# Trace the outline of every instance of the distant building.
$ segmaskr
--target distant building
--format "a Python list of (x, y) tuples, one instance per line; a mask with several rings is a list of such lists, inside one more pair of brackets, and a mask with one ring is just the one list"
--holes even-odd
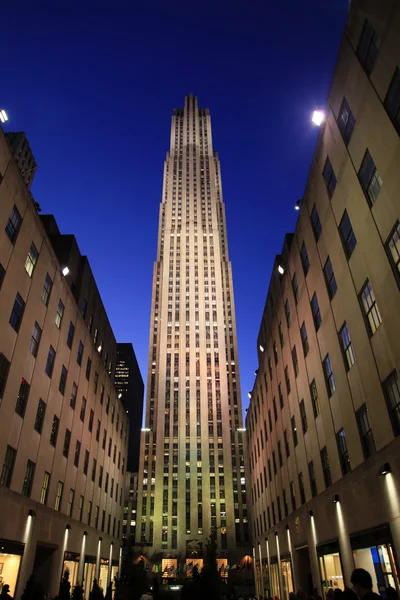
[(7, 132), (5, 135), (13, 154), (15, 160), (23, 180), (29, 189), (32, 184), (37, 168), (37, 164), (34, 157), (27, 139), (25, 132)]
[(251, 469), (252, 535), (255, 556), (260, 559), (257, 570), (258, 593), (287, 600), (290, 592), (301, 586), (313, 595), (313, 586), (325, 595), (328, 589), (351, 586), (350, 575), (354, 567), (364, 567), (371, 574), (375, 592), (384, 593), (389, 584), (399, 592), (400, 524), (400, 148), (400, 6), (398, 1), (352, 0), (326, 107), (326, 118), (320, 132), (294, 234), (286, 236), (281, 254), (276, 258), (257, 341), (258, 369), (246, 422)]
[(140, 441), (143, 412), (144, 390), (144, 385), (133, 347), (131, 343), (117, 343), (117, 360), (114, 378), (114, 383), (119, 396), (126, 411), (130, 426), (130, 431), (128, 449), (128, 456), (127, 471), (137, 474), (139, 466)]

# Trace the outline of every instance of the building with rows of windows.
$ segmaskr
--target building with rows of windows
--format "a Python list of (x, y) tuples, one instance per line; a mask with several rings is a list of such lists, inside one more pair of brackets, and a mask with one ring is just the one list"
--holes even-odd
[(104, 589), (119, 567), (120, 544), (128, 437), (128, 418), (113, 384), (116, 356), (116, 342), (86, 257), (81, 255), (74, 237), (61, 235), (52, 216), (39, 216), (17, 157), (12, 156), (6, 136), (0, 128), (0, 513), (1, 583), (10, 585), (10, 595), (19, 598), (32, 571), (47, 593), (57, 594), (62, 573), (68, 568), (72, 586), (78, 581), (84, 585), (86, 600), (95, 576)]
[(400, 69), (400, 7), (397, 1), (354, 0), (351, 5), (321, 128), (294, 234), (286, 236), (281, 254), (276, 257), (257, 342), (259, 363), (246, 422), (251, 469), (252, 535), (257, 564), (257, 590), (287, 600), (289, 592), (298, 586), (321, 592), (350, 585), (350, 574), (354, 567), (363, 567), (371, 573), (375, 592), (383, 592), (389, 584), (399, 591), (400, 529)]

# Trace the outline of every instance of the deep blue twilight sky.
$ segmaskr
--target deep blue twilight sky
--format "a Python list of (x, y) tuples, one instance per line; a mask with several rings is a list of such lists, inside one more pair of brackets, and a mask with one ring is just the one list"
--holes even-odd
[(253, 387), (256, 358), (256, 340), (274, 257), (281, 250), (284, 234), (294, 228), (296, 216), (293, 205), (302, 196), (317, 135), (309, 120), (314, 107), (324, 105), (347, 13), (349, 0), (206, 0), (201, 2), (153, 0), (115, 2), (46, 2), (25, 0), (1, 6), (1, 63), (0, 108), (7, 109), (10, 120), (5, 130), (25, 130), (39, 166), (32, 190), (44, 213), (54, 213), (62, 233), (75, 233), (81, 252), (88, 256), (117, 340), (132, 341), (146, 381), (152, 273), (156, 250), (159, 205), (161, 198), (163, 162), (169, 143), (170, 118), (174, 107), (182, 107), (185, 94), (193, 93), (199, 97), (199, 106), (211, 108), (214, 148), (219, 152), (227, 214), (228, 240), (233, 268), (243, 405), (248, 406), (247, 391)]

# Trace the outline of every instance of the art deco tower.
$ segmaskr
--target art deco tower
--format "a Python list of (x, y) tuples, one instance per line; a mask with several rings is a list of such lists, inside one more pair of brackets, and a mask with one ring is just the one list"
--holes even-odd
[(209, 109), (199, 109), (196, 97), (190, 96), (185, 99), (185, 108), (173, 111), (170, 148), (165, 160), (162, 202), (160, 208), (157, 259), (154, 267), (151, 316), (146, 414), (146, 428), (142, 435), (139, 474), (137, 544), (148, 543), (148, 557), (188, 560), (202, 555), (201, 545), (213, 530), (218, 543), (219, 556), (234, 562), (245, 553), (237, 547), (248, 542), (248, 531), (244, 458), (245, 436), (242, 432), (242, 416), (232, 276), (228, 253), (225, 213), (218, 156), (213, 150)]

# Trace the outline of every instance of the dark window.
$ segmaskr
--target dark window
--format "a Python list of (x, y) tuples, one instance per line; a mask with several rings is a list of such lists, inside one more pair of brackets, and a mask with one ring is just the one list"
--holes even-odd
[(30, 386), (26, 380), (22, 378), (20, 384), (19, 392), (17, 398), (15, 412), (23, 418), (24, 418), (27, 403), (29, 395), (30, 390)]
[(89, 451), (87, 450), (85, 450), (84, 463), (83, 467), (83, 471), (84, 475), (87, 475), (88, 470), (89, 458)]
[(400, 133), (400, 69), (396, 68), (384, 102), (384, 104), (388, 114), (392, 121), (398, 133)]
[(72, 387), (71, 393), (70, 404), (71, 408), (74, 410), (76, 405), (77, 393), (78, 389), (77, 386), (75, 382), (73, 382)]
[(318, 331), (322, 321), (318, 300), (316, 293), (314, 293), (314, 294), (311, 301), (311, 307), (313, 318), (314, 323), (316, 331)]
[(101, 424), (100, 420), (98, 420), (96, 432), (96, 440), (98, 443), (100, 436), (100, 432)]
[(109, 441), (108, 450), (108, 454), (109, 458), (111, 455), (112, 443), (112, 439), (110, 436)]
[(333, 269), (330, 258), (328, 257), (324, 266), (324, 275), (327, 288), (330, 299), (333, 298), (337, 290), (337, 285)]
[(323, 368), (325, 379), (328, 395), (328, 397), (331, 397), (336, 390), (335, 385), (334, 377), (333, 373), (330, 358), (328, 353), (323, 361)]
[(380, 45), (380, 40), (371, 24), (366, 19), (357, 50), (357, 55), (362, 65), (368, 76), (370, 75), (373, 69), (377, 56)]
[(293, 415), (291, 418), (291, 424), (293, 439), (294, 447), (297, 447), (298, 443), (297, 429), (296, 427), (295, 418)]
[(349, 456), (344, 429), (343, 428), (338, 431), (336, 435), (338, 451), (342, 472), (343, 475), (345, 475), (351, 470)]
[(100, 400), (100, 404), (103, 405), (104, 398), (104, 394), (105, 390), (103, 383), (101, 386)]
[(109, 476), (109, 473), (106, 473), (105, 480), (105, 484), (104, 489), (105, 493), (108, 493)]
[(386, 242), (385, 246), (390, 259), (391, 264), (398, 284), (400, 285), (400, 223), (398, 220)]
[(290, 380), (289, 377), (288, 370), (288, 366), (286, 366), (284, 370), (285, 381), (286, 385), (287, 394), (289, 394), (291, 390)]
[(347, 98), (343, 98), (342, 104), (339, 113), (337, 121), (338, 127), (341, 134), (346, 145), (346, 147), (349, 143), (356, 123), (355, 118), (346, 99)]
[(312, 402), (314, 417), (315, 419), (320, 413), (320, 408), (318, 394), (316, 383), (314, 378), (310, 385), (310, 393)]
[(269, 357), (268, 362), (269, 372), (271, 380), (272, 382), (273, 377), (272, 364), (271, 360)]
[(67, 458), (68, 458), (69, 451), (70, 445), (71, 435), (71, 431), (68, 429), (66, 429), (64, 442), (63, 451), (63, 456)]
[(85, 318), (87, 310), (87, 301), (85, 298), (83, 301), (81, 313), (83, 318)]
[(361, 303), (365, 319), (367, 323), (370, 335), (372, 336), (379, 327), (382, 322), (381, 316), (379, 310), (371, 284), (368, 280), (362, 290), (360, 296)]
[(339, 332), (339, 338), (341, 347), (346, 369), (348, 371), (352, 366), (355, 362), (355, 357), (352, 345), (350, 336), (346, 322), (342, 326)]
[(368, 410), (365, 402), (356, 412), (356, 416), (359, 433), (365, 459), (369, 458), (376, 451), (375, 446), (374, 439), (368, 416)]
[(4, 485), (6, 487), (10, 487), (11, 482), (15, 463), (16, 455), (16, 450), (8, 444), (7, 448), (2, 469), (0, 481), (0, 485)]
[(284, 345), (284, 338), (282, 330), (282, 325), (283, 324), (279, 323), (278, 328), (280, 343), (282, 349)]
[(18, 334), (21, 323), (24, 312), (25, 307), (25, 303), (19, 293), (17, 293), (14, 303), (9, 322), (13, 328)]
[(103, 434), (102, 449), (105, 450), (106, 444), (107, 435), (107, 431), (105, 428)]
[(99, 471), (99, 477), (98, 484), (99, 488), (102, 488), (103, 478), (103, 466), (100, 466)]
[(278, 417), (277, 412), (276, 401), (274, 396), (273, 401), (273, 405), (274, 419), (276, 423)]
[(40, 327), (36, 321), (34, 325), (32, 334), (29, 347), (29, 350), (34, 357), (37, 357), (41, 336), (42, 331)]
[(331, 475), (329, 459), (327, 450), (326, 446), (320, 450), (321, 461), (324, 479), (325, 487), (326, 488), (330, 486), (332, 482)]
[(394, 434), (396, 436), (400, 435), (400, 383), (398, 375), (396, 371), (393, 371), (383, 383), (383, 388), (386, 400), (388, 410), (391, 421)]
[(301, 421), (302, 425), (303, 434), (307, 433), (308, 427), (307, 418), (304, 400), (301, 400), (299, 404)]
[(77, 467), (78, 467), (79, 463), (80, 453), (81, 447), (81, 443), (78, 439), (76, 442), (76, 446), (74, 456), (74, 466)]
[(310, 485), (311, 489), (312, 497), (315, 497), (317, 494), (317, 485), (313, 461), (310, 461), (308, 464), (309, 477), (310, 481)]
[(1, 289), (4, 279), (6, 271), (2, 264), (0, 262), (0, 289)]
[(79, 344), (77, 356), (77, 362), (80, 366), (82, 363), (82, 359), (84, 350), (84, 346), (81, 340), (79, 343)]
[(278, 387), (278, 391), (279, 397), (280, 408), (283, 409), (284, 405), (284, 400), (282, 392), (281, 384), (279, 383)]
[(94, 412), (92, 408), (90, 411), (90, 414), (88, 426), (89, 432), (92, 432), (93, 426), (94, 416)]
[(86, 398), (84, 397), (82, 397), (82, 401), (80, 413), (80, 417), (81, 421), (84, 421), (86, 409), (86, 403), (87, 405)]
[(284, 433), (284, 441), (286, 457), (289, 457), (290, 455), (290, 448), (287, 434), (287, 430), (285, 428)]
[(283, 465), (283, 460), (281, 447), (281, 443), (282, 442), (278, 441), (277, 450), (278, 450), (278, 454), (279, 466), (282, 467)]
[(290, 483), (290, 493), (291, 497), (292, 509), (294, 512), (296, 509), (296, 503), (295, 488), (294, 483), (292, 480)]
[(300, 496), (301, 504), (304, 504), (306, 500), (305, 497), (304, 480), (302, 472), (301, 471), (298, 475), (298, 479), (300, 492)]
[(34, 427), (34, 428), (40, 435), (42, 432), (45, 415), (46, 409), (46, 403), (41, 399), (39, 399), (39, 400), (36, 417)]
[(322, 227), (319, 216), (318, 212), (315, 205), (314, 204), (311, 214), (311, 223), (314, 235), (316, 241), (318, 241), (322, 231)]
[(300, 252), (301, 261), (303, 269), (304, 275), (306, 276), (309, 270), (310, 266), (310, 264), (306, 247), (304, 241), (303, 243)]
[(34, 244), (32, 243), (29, 251), (28, 254), (25, 265), (25, 269), (29, 276), (32, 277), (38, 258), (38, 252)]
[(302, 344), (304, 356), (306, 357), (309, 351), (309, 346), (307, 332), (305, 322), (303, 322), (300, 329)]
[(26, 472), (23, 483), (22, 491), (22, 495), (27, 497), (30, 498), (35, 471), (35, 466), (36, 466), (34, 462), (28, 459), (27, 463), (27, 467)]
[(61, 300), (59, 300), (55, 321), (56, 326), (60, 329), (61, 327), (65, 307)]
[(0, 354), (0, 400), (3, 396), (9, 371), (10, 363), (5, 356), (1, 353)]
[(97, 462), (97, 461), (94, 457), (92, 467), (92, 473), (91, 478), (94, 483), (95, 480), (96, 474)]
[(84, 496), (81, 495), (79, 501), (79, 505), (78, 509), (79, 515), (79, 521), (82, 521), (83, 511), (84, 500)]
[(98, 383), (98, 376), (99, 378), (98, 372), (95, 371), (94, 380), (93, 387), (94, 385), (94, 393), (97, 393)]
[(15, 244), (22, 222), (22, 218), (16, 206), (14, 205), (7, 223), (5, 230), (11, 242)]
[(86, 379), (89, 380), (90, 378), (91, 368), (92, 362), (90, 358), (88, 356), (87, 360), (86, 371)]
[(292, 288), (295, 300), (296, 305), (297, 304), (299, 300), (299, 294), (298, 283), (296, 275), (294, 275), (292, 279)]
[(106, 412), (107, 416), (109, 414), (110, 404), (110, 397), (108, 394), (107, 399), (106, 408)]
[(65, 391), (66, 384), (68, 371), (64, 365), (62, 365), (61, 373), (60, 378), (59, 386), (59, 390), (62, 395), (64, 395)]
[(67, 339), (67, 345), (71, 350), (72, 346), (74, 337), (75, 330), (75, 327), (72, 322), (70, 322)]
[(295, 374), (295, 377), (297, 377), (299, 373), (299, 368), (297, 352), (296, 347), (295, 345), (292, 350), (292, 358), (293, 366)]
[(59, 418), (55, 415), (54, 414), (53, 420), (50, 438), (50, 443), (54, 448), (56, 445), (59, 428)]
[(341, 238), (347, 258), (350, 258), (357, 244), (357, 240), (354, 233), (347, 211), (345, 211), (340, 222), (339, 226), (339, 230)]
[(358, 173), (359, 180), (368, 202), (369, 206), (373, 205), (379, 195), (383, 183), (369, 150), (367, 148)]
[(53, 282), (48, 273), (46, 275), (44, 284), (41, 297), (46, 306), (48, 305), (49, 300), (52, 288), (52, 286)]
[(278, 353), (276, 343), (274, 340), (273, 345), (273, 349), (275, 365), (279, 364), (278, 363)]
[(45, 372), (51, 379), (53, 371), (56, 353), (53, 347), (51, 346), (50, 346), (46, 363)]
[(285, 305), (285, 312), (287, 323), (288, 328), (290, 328), (291, 322), (291, 316), (289, 302), (290, 301), (286, 300)]
[(324, 168), (322, 173), (327, 189), (329, 196), (332, 197), (336, 187), (337, 181), (332, 165), (330, 161), (329, 157), (327, 157)]

